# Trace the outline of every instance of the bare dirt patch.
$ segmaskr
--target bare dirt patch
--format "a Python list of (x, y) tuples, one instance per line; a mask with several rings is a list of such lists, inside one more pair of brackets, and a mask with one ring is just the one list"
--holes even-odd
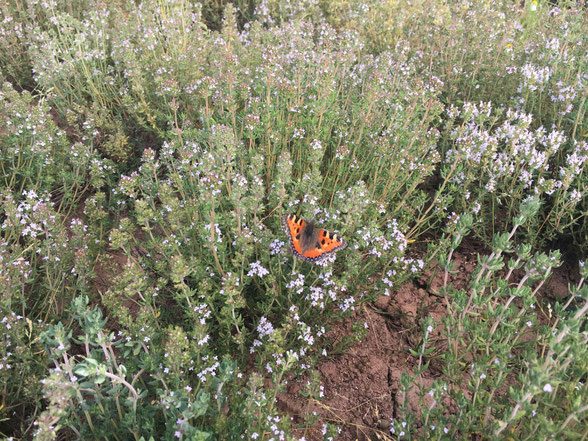
[[(279, 409), (292, 416), (295, 423), (301, 423), (306, 415), (316, 411), (320, 420), (309, 429), (301, 430), (297, 435), (311, 441), (323, 440), (322, 427), (325, 422), (341, 427), (341, 432), (337, 440), (345, 441), (366, 440), (391, 440), (390, 425), (392, 419), (397, 417), (398, 403), (404, 401), (404, 397), (400, 397), (400, 379), (403, 373), (413, 375), (418, 366), (418, 359), (410, 354), (409, 348), (416, 349), (423, 336), (419, 325), (421, 318), (431, 315), (438, 324), (446, 312), (443, 298), (436, 294), (443, 283), (443, 273), (429, 271), (421, 278), (398, 288), (390, 297), (382, 296), (375, 302), (355, 312), (354, 316), (333, 328), (327, 336), (336, 344), (351, 333), (351, 326), (355, 322), (368, 324), (368, 332), (363, 340), (354, 344), (342, 354), (331, 355), (318, 365), (325, 396), (321, 401), (310, 400), (300, 394), (309, 379), (305, 376), (290, 379), (287, 390), (277, 396)], [(457, 273), (449, 276), (448, 282), (456, 289), (467, 289), (477, 261), (476, 247), (465, 245), (456, 252), (453, 259)], [(427, 395), (424, 403), (419, 403), (418, 389), (427, 389), (442, 375), (440, 366), (435, 366), (434, 360), (406, 397), (410, 412), (419, 415), (421, 407), (427, 405)], [(567, 296), (567, 284), (577, 279), (577, 270), (564, 265), (542, 289), (543, 295), (551, 299)], [(440, 338), (441, 324), (429, 335), (433, 341)], [(445, 406), (449, 412), (457, 411), (453, 403), (447, 402)], [(443, 350), (441, 338), (435, 345), (439, 350)]]

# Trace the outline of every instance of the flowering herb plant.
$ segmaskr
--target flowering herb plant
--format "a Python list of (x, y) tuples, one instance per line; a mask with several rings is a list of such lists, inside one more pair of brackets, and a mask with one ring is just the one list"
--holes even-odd
[[(402, 375), (395, 412), (388, 427), (369, 428), (386, 439), (452, 439), (483, 434), (490, 439), (535, 439), (552, 435), (581, 440), (586, 422), (586, 307), (587, 197), (585, 103), (584, 10), (576, 4), (485, 2), (374, 1), (236, 2), (48, 0), (27, 0), (0, 4), (0, 319), (4, 342), (0, 349), (0, 433), (9, 439), (227, 439), (334, 439), (351, 423), (308, 412), (295, 421), (278, 402), (294, 379), (306, 379), (300, 396), (317, 403), (328, 395), (317, 367), (366, 335), (369, 327), (356, 319), (372, 301), (395, 296), (401, 286), (431, 270), (443, 275), (442, 289), (429, 291), (445, 308), (441, 324), (425, 313), (416, 318), (415, 344), (406, 349), (415, 365)], [(316, 223), (330, 235), (317, 238), (337, 251), (308, 261), (296, 259), (289, 249), (299, 232), (282, 228), (288, 214)], [(468, 235), (480, 242), (478, 265), (463, 290), (449, 283), (459, 246)], [(541, 297), (548, 279), (565, 260), (580, 272), (557, 301)], [(333, 344), (331, 329), (352, 320), (350, 338)], [(422, 407), (415, 412), (407, 397), (416, 389)], [(429, 388), (422, 385), (433, 364), (438, 377)], [(305, 237), (304, 252), (314, 245)]]

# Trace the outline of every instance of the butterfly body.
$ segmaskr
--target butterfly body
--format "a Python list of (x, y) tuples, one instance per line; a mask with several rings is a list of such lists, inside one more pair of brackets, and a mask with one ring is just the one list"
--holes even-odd
[(284, 218), (284, 227), (289, 236), (291, 248), (294, 255), (303, 260), (315, 262), (330, 254), (343, 249), (347, 246), (347, 242), (337, 235), (316, 227), (314, 220), (307, 222), (295, 215), (286, 215)]

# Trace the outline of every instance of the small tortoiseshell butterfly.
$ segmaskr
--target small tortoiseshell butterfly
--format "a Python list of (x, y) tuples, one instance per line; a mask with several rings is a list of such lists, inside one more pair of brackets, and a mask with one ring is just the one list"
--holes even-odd
[(286, 215), (284, 218), (284, 227), (290, 238), (290, 242), (293, 254), (300, 259), (308, 261), (315, 262), (330, 254), (343, 249), (347, 246), (347, 242), (338, 236), (323, 229), (316, 228), (314, 220), (307, 222), (295, 215)]

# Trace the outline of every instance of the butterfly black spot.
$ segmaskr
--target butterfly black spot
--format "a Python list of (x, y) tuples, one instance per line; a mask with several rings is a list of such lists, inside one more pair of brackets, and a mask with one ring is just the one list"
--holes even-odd
[(296, 234), (298, 235), (294, 238), (297, 240), (301, 239), (300, 238), (300, 234)]
[(319, 242), (316, 242), (315, 246), (316, 248), (320, 248), (321, 247)]
[(323, 246), (326, 242), (325, 239), (322, 239), (321, 243)]

